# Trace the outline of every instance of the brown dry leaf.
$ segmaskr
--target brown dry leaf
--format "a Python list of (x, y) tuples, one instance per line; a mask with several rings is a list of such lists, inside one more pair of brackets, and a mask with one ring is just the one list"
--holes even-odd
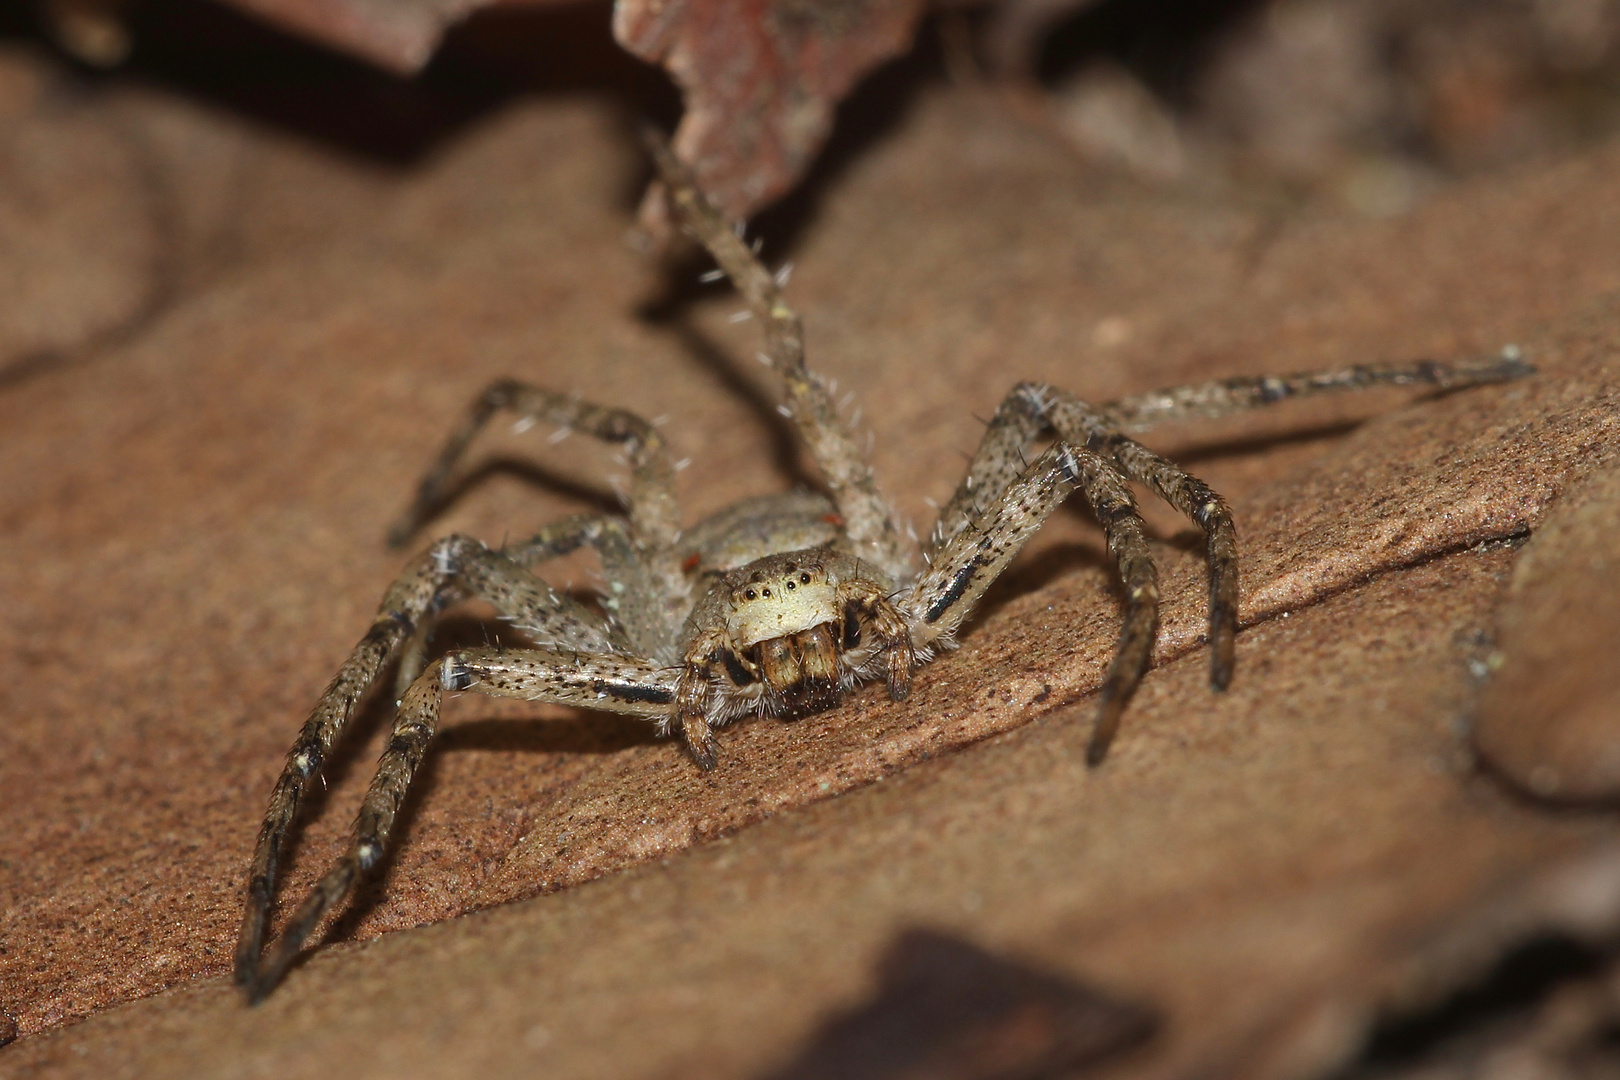
[(923, 7), (923, 0), (618, 0), (614, 15), (614, 36), (632, 53), (666, 68), (682, 89), (688, 106), (672, 142), (679, 156), (691, 165), (701, 187), (734, 219), (744, 219), (791, 188), (827, 139), (836, 106), (866, 71), (908, 48)]
[[(1524, 552), (1499, 621), (1498, 650), (1490, 659), (1496, 673), (1478, 708), (1474, 741), (1481, 755), (1524, 791), (1559, 800), (1613, 800), (1620, 796), (1620, 670), (1611, 651), (1593, 644), (1620, 642), (1620, 575), (1615, 554), (1620, 528), (1620, 472), (1607, 471), (1575, 486)], [(1611, 426), (1620, 420), (1611, 414), (1599, 422)]]
[[(619, 243), (626, 221), (610, 195), (642, 167), (607, 105), (540, 99), (487, 120), (430, 162), (392, 179), (148, 93), (119, 100), (123, 118), (165, 116), (164, 168), (184, 206), (222, 144), (241, 147), (243, 257), (229, 275), (194, 275), (162, 321), (91, 363), (45, 371), (0, 393), (6, 467), (0, 471), (0, 685), (6, 688), (0, 812), (0, 1006), (24, 1035), (0, 1055), (8, 1076), (302, 1075), (763, 1077), (809, 1060), (829, 1025), (882, 994), (884, 957), (919, 926), (1164, 1020), (1152, 1040), (1107, 1061), (1122, 1076), (1316, 1076), (1350, 1056), (1381, 1009), (1478, 968), (1429, 960), (1437, 941), (1617, 839), (1610, 814), (1549, 813), (1474, 772), (1461, 729), (1515, 553), (1506, 541), (1538, 527), (1565, 487), (1620, 455), (1614, 147), (1456, 186), (1397, 222), (1303, 210), (1277, 231), (1245, 205), (1144, 191), (1089, 173), (1061, 147), (972, 94), (926, 91), (895, 130), (840, 176), (802, 236), (790, 296), (806, 315), (812, 361), (868, 405), (879, 475), (915, 521), (952, 489), (983, 415), (1018, 378), (1049, 379), (1096, 398), (1212, 375), (1523, 346), (1542, 372), (1526, 382), (1420, 401), (1390, 393), (1156, 435), (1234, 502), (1247, 561), (1237, 683), (1214, 696), (1197, 642), (1203, 573), (1179, 541), (1165, 543), (1166, 640), (1106, 766), (1083, 765), (1096, 675), (1118, 623), (1094, 532), (1078, 514), (1056, 520), (954, 653), (931, 666), (903, 707), (871, 694), (801, 724), (743, 723), (723, 733), (721, 769), (707, 777), (635, 725), (465, 696), (454, 703), (388, 874), (332, 935), (366, 943), (319, 949), (262, 1008), (246, 1010), (224, 979), (250, 843), (283, 750), (401, 560), (380, 542), (431, 447), (483, 381), (509, 373), (669, 418), (689, 519), (791, 482), (796, 452), (782, 441), (751, 327), (728, 324), (731, 298), (706, 301), (668, 325), (633, 316), (664, 285)], [(605, 459), (577, 438), (553, 447), (533, 434), (491, 437), (487, 453), (543, 460), (562, 490), (498, 470), (472, 486), (435, 526), (497, 539), (592, 502)], [(340, 842), (375, 752), (376, 727), (340, 754), (290, 867), (284, 898), (305, 887)], [(1524, 903), (1519, 928), (1557, 923), (1551, 907)], [(1008, 1021), (1009, 1044), (1050, 1046)], [(584, 563), (558, 566), (554, 579), (587, 581)], [(482, 903), (530, 898), (454, 920)]]
[[(614, 36), (632, 54), (665, 68), (682, 90), (687, 108), (673, 142), (677, 151), (694, 169), (702, 185), (733, 218), (744, 219), (795, 186), (827, 139), (835, 108), (866, 72), (909, 48), (925, 0), (617, 0), (613, 12)], [(254, 14), (402, 74), (414, 74), (426, 64), (447, 29), (477, 9), (497, 4), (558, 2), (554, 0), (230, 0)], [(656, 211), (649, 211), (648, 223), (658, 227)]]

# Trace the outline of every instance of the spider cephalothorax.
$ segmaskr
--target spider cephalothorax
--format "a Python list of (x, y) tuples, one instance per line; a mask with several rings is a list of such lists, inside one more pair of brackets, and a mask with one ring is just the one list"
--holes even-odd
[[(1222, 690), (1231, 678), (1237, 617), (1237, 555), (1233, 520), (1223, 500), (1206, 485), (1125, 434), (1180, 416), (1222, 414), (1316, 392), (1406, 383), (1452, 388), (1519, 377), (1530, 369), (1512, 357), (1464, 365), (1420, 363), (1271, 377), (1240, 377), (1092, 405), (1043, 383), (1021, 383), (1007, 395), (926, 542), (912, 544), (820, 378), (804, 364), (801, 327), (774, 278), (701, 194), (662, 143), (652, 150), (682, 222), (719, 262), (766, 330), (767, 360), (783, 380), (789, 414), (817, 461), (828, 490), (749, 499), (681, 531), (672, 464), (656, 428), (633, 414), (507, 380), (487, 388), (445, 447), (392, 538), (408, 540), (440, 504), (448, 479), (475, 435), (498, 411), (583, 432), (622, 446), (632, 467), (626, 514), (567, 517), (525, 541), (495, 550), (470, 537), (451, 536), (434, 544), (387, 589), (374, 623), (336, 675), (295, 742), (270, 800), (251, 866), (236, 963), (237, 980), (255, 1001), (274, 986), (317, 923), (380, 858), (409, 785), (437, 726), (443, 692), (464, 690), (641, 716), (683, 739), (702, 768), (716, 765), (714, 728), (750, 712), (794, 719), (831, 708), (858, 682), (882, 679), (895, 700), (906, 697), (914, 669), (948, 647), (975, 604), (1052, 511), (1078, 489), (1100, 522), (1123, 585), (1124, 624), (1102, 687), (1088, 759), (1102, 761), (1126, 703), (1148, 665), (1158, 622), (1157, 574), (1131, 485), (1142, 485), (1191, 519), (1205, 535), (1209, 567), (1211, 683)], [(345, 852), (298, 909), (267, 956), (261, 954), (279, 858), (307, 787), (375, 681), (394, 663), (398, 668), (396, 721)], [(439, 611), (468, 596), (486, 600), (534, 647), (458, 649), (427, 663), (426, 640)], [(609, 585), (596, 609), (554, 590), (531, 570), (541, 562), (587, 545), (595, 550)]]
[(678, 679), (673, 719), (705, 768), (713, 765), (712, 727), (751, 710), (793, 720), (832, 707), (858, 682), (882, 676), (895, 700), (905, 697), (917, 654), (905, 618), (888, 597), (894, 585), (833, 540), (817, 547), (767, 555), (721, 575), (694, 607), (681, 636), (682, 671)]

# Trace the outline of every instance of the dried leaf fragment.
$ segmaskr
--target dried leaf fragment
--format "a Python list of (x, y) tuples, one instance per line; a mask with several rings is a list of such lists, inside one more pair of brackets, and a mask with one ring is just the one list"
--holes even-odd
[(730, 218), (740, 219), (790, 189), (827, 138), (835, 106), (863, 74), (882, 61), (902, 52), (912, 39), (922, 6), (920, 0), (619, 0), (614, 13), (614, 37), (633, 54), (666, 67), (683, 90), (688, 108), (673, 139), (677, 154), (692, 167), (701, 186)]
[(1568, 494), (1523, 552), (1499, 621), (1499, 650), (1492, 659), (1498, 671), (1478, 704), (1475, 748), (1505, 779), (1538, 796), (1569, 800), (1612, 799), (1620, 795), (1620, 667), (1613, 664), (1613, 643), (1620, 638), (1620, 579), (1616, 575), (1615, 535), (1620, 532), (1620, 470), (1597, 473)]

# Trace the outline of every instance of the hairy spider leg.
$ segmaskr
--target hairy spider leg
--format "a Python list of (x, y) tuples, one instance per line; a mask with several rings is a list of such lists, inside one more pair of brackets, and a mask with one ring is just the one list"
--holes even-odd
[(1467, 362), (1448, 363), (1427, 360), (1385, 365), (1365, 365), (1276, 376), (1243, 376), (1132, 395), (1093, 408), (1102, 424), (1111, 430), (1131, 432), (1140, 431), (1171, 421), (1193, 417), (1218, 417), (1267, 405), (1323, 393), (1364, 390), (1381, 386), (1430, 386), (1445, 391), (1514, 380), (1533, 374), (1535, 369), (1511, 351), (1500, 356)]
[[(689, 585), (683, 581), (681, 590), (672, 596), (667, 589), (667, 579), (658, 566), (660, 558), (652, 557), (638, 544), (624, 518), (604, 515), (566, 519), (579, 522), (587, 543), (596, 551), (605, 584), (600, 601), (613, 625), (619, 628), (632, 653), (673, 664), (678, 658), (677, 637), (687, 606)], [(502, 553), (520, 565), (530, 566), (561, 553), (551, 541), (557, 530), (548, 527), (531, 538), (502, 548)]]
[[(1205, 535), (1210, 578), (1209, 631), (1212, 687), (1224, 691), (1233, 675), (1239, 596), (1238, 560), (1235, 525), (1225, 501), (1204, 482), (1124, 434), (1186, 417), (1216, 417), (1311, 395), (1388, 386), (1425, 385), (1447, 390), (1518, 379), (1534, 369), (1512, 354), (1458, 364), (1427, 361), (1387, 365), (1370, 365), (1281, 376), (1245, 376), (1134, 395), (1095, 407), (1061, 390), (1037, 383), (1021, 383), (1008, 394), (993, 417), (960, 485), (942, 510), (923, 552), (930, 564), (953, 567), (948, 551), (955, 540), (990, 508), (1008, 496), (1036, 440), (1049, 436), (1102, 453), (1129, 479), (1140, 482), (1194, 522)], [(1103, 758), (1124, 706), (1146, 666), (1155, 630), (1142, 642), (1128, 612), (1120, 649), (1105, 680), (1098, 721), (1087, 758), (1095, 764)], [(1139, 613), (1134, 624), (1138, 628), (1149, 624)]]
[(288, 754), (284, 769), (271, 795), (250, 866), (244, 915), (235, 955), (236, 979), (245, 986), (252, 982), (263, 940), (281, 852), (308, 786), (354, 716), (356, 710), (380, 674), (415, 635), (417, 628), (452, 600), (471, 595), (489, 601), (505, 619), (524, 629), (540, 645), (592, 653), (620, 653), (628, 647), (618, 629), (570, 597), (557, 593), (532, 573), (472, 538), (455, 535), (436, 542), (390, 586), (369, 631), (355, 647), (314, 708)]
[[(657, 593), (658, 579), (636, 548), (623, 520), (611, 515), (573, 515), (549, 524), (530, 537), (505, 545), (498, 554), (526, 569), (590, 545), (597, 554), (608, 589), (603, 602), (610, 614), (609, 623), (633, 652), (672, 662), (677, 652), (673, 638), (679, 624), (678, 609)], [(433, 620), (423, 619), (401, 651), (397, 666), (393, 697), (398, 700), (421, 673), (426, 664)], [(445, 596), (444, 604), (465, 597)]]
[(245, 970), (239, 950), (237, 979), (253, 1002), (259, 1000), (278, 982), (322, 917), (351, 893), (360, 876), (381, 861), (396, 817), (439, 722), (443, 692), (469, 690), (489, 695), (580, 706), (597, 710), (662, 719), (674, 697), (676, 672), (649, 660), (610, 654), (561, 653), (542, 650), (469, 649), (453, 652), (431, 664), (407, 691), (399, 705), (392, 731), (355, 822), (350, 845), (298, 906), (284, 930), (261, 960), (252, 955)]
[(1514, 354), (1478, 361), (1459, 363), (1423, 361), (1384, 365), (1368, 365), (1279, 376), (1245, 376), (1150, 392), (1094, 407), (1058, 389), (1050, 391), (1051, 423), (1060, 436), (1105, 450), (1131, 479), (1142, 483), (1195, 523), (1205, 535), (1210, 578), (1208, 636), (1211, 646), (1211, 686), (1224, 691), (1233, 675), (1239, 598), (1238, 560), (1235, 527), (1226, 502), (1204, 482), (1124, 434), (1185, 417), (1211, 418), (1319, 394), (1363, 390), (1376, 387), (1426, 385), (1445, 391), (1520, 378), (1534, 371)]
[(541, 421), (580, 432), (623, 447), (632, 470), (627, 498), (631, 540), (658, 578), (660, 596), (684, 598), (688, 587), (673, 548), (679, 532), (679, 511), (675, 488), (675, 470), (662, 437), (651, 423), (626, 410), (604, 406), (508, 379), (495, 381), (474, 399), (462, 424), (450, 435), (433, 465), (423, 475), (413, 502), (389, 530), (389, 542), (398, 548), (441, 508), (454, 470), (476, 436), (499, 411), (511, 411), (528, 420)]
[[(499, 551), (502, 556), (528, 570), (541, 562), (568, 554), (593, 541), (602, 533), (601, 515), (574, 515), (545, 526), (540, 532), (516, 544), (510, 544)], [(420, 675), (427, 662), (427, 648), (434, 620), (422, 618), (400, 652), (397, 663), (393, 699), (399, 700)], [(459, 598), (447, 592), (440, 597), (443, 605)]]
[(842, 420), (824, 378), (805, 366), (802, 321), (788, 305), (776, 280), (741, 237), (728, 224), (719, 210), (699, 191), (689, 171), (657, 135), (648, 135), (646, 142), (684, 227), (709, 251), (764, 328), (767, 360), (786, 385), (788, 410), (825, 479), (856, 553), (895, 580), (910, 580), (915, 569), (904, 542), (905, 531), (893, 506), (881, 493), (872, 470), (848, 425)]
[[(998, 410), (997, 419), (1006, 418), (1005, 429), (1029, 439), (1031, 432), (1081, 444), (1107, 457), (1126, 478), (1142, 483), (1176, 509), (1190, 518), (1205, 535), (1209, 582), (1209, 639), (1211, 646), (1211, 685), (1221, 691), (1230, 684), (1234, 661), (1239, 587), (1236, 533), (1231, 514), (1224, 500), (1202, 481), (1133, 440), (1105, 421), (1097, 409), (1064, 391), (1043, 384), (1025, 383), (1015, 386)], [(1110, 702), (1105, 692), (1103, 707), (1107, 712)]]
[(1080, 489), (1103, 528), (1109, 550), (1125, 588), (1124, 622), (1116, 650), (1103, 684), (1098, 718), (1087, 754), (1091, 762), (1101, 761), (1117, 727), (1119, 717), (1147, 666), (1158, 624), (1159, 588), (1144, 524), (1138, 512), (1127, 480), (1110, 460), (1085, 445), (1058, 441), (993, 498), (989, 510), (968, 517), (936, 554), (932, 563), (899, 604), (913, 621), (913, 642), (920, 650), (949, 641), (984, 592), (1046, 519), (1075, 488)]
[[(1119, 432), (1094, 436), (1088, 444), (1108, 454), (1129, 479), (1142, 483), (1174, 508), (1192, 520), (1204, 534), (1209, 578), (1208, 639), (1211, 647), (1210, 680), (1212, 688), (1221, 692), (1229, 687), (1235, 665), (1235, 637), (1238, 623), (1239, 567), (1235, 525), (1227, 502), (1203, 481)], [(1069, 428), (1065, 406), (1072, 404), (1089, 412), (1089, 408), (1071, 400), (1061, 403), (1054, 418), (1061, 431)]]

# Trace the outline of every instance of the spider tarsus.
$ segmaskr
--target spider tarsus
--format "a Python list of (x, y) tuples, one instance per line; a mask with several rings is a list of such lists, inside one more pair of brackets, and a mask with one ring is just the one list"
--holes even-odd
[(687, 716), (682, 718), (680, 733), (682, 740), (696, 763), (702, 771), (707, 772), (715, 768), (717, 761), (718, 745), (707, 719), (701, 716)]
[(244, 942), (239, 944), (234, 957), (233, 970), (233, 983), (249, 994), (250, 1001), (253, 997), (251, 992), (255, 982), (259, 948), (258, 943), (249, 946)]
[(249, 885), (246, 911), (233, 956), (233, 980), (239, 987), (248, 988), (253, 984), (263, 944), (264, 931), (269, 907), (269, 880), (257, 876)]
[(1211, 653), (1210, 684), (1214, 691), (1224, 691), (1228, 689), (1234, 673), (1236, 620), (1234, 612), (1217, 608), (1211, 615)]
[(717, 766), (717, 744), (711, 739), (704, 743), (698, 743), (688, 742), (688, 748), (695, 762), (702, 772), (712, 771)]
[(261, 977), (256, 966), (241, 975), (235, 980), (248, 1006), (257, 1006), (265, 1000), (275, 985), (274, 981)]
[(1432, 380), (1443, 389), (1462, 388), (1475, 385), (1511, 381), (1534, 374), (1537, 369), (1518, 355), (1504, 355), (1476, 367), (1454, 367), (1434, 362), (1427, 362), (1433, 365), (1435, 375)]
[(1121, 716), (1127, 699), (1122, 697), (1110, 697), (1105, 689), (1104, 696), (1093, 731), (1086, 749), (1086, 762), (1089, 767), (1097, 767), (1104, 761), (1117, 732)]

